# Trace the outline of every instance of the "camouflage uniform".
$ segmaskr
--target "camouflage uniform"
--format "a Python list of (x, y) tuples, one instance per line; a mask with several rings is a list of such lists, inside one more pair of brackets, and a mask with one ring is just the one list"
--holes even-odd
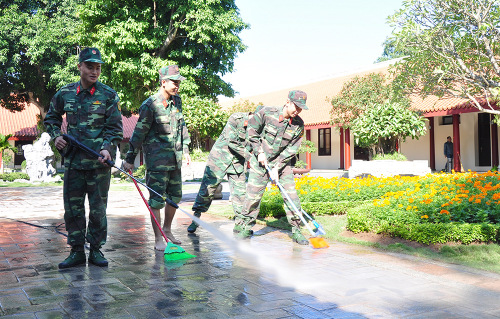
[[(139, 118), (129, 143), (130, 147), (125, 160), (129, 163), (133, 163), (142, 145), (145, 156), (145, 163), (147, 171), (146, 184), (160, 194), (165, 195), (175, 203), (179, 203), (182, 197), (182, 182), (181, 169), (183, 152), (188, 153), (188, 146), (190, 142), (190, 137), (183, 117), (181, 99), (177, 94), (166, 100), (160, 91), (143, 102), (139, 111)], [(149, 205), (156, 210), (165, 207), (165, 200), (150, 191)]]
[[(296, 206), (300, 211), (300, 202), (295, 187), (290, 161), (297, 153), (300, 146), (304, 130), (304, 121), (298, 116), (286, 120), (282, 114), (283, 107), (264, 107), (253, 115), (248, 124), (248, 139), (252, 155), (250, 159), (250, 167), (245, 200), (242, 213), (243, 219), (235, 218), (235, 228), (249, 230), (254, 225), (259, 212), (260, 202), (269, 179), (268, 171), (258, 161), (258, 153), (264, 153), (270, 168), (278, 168), (280, 183)], [(294, 214), (291, 204), (284, 197), (286, 216), (294, 231), (300, 231), (300, 218)], [(303, 107), (307, 109), (305, 105), (305, 93), (300, 91), (290, 91), (289, 99), (294, 92), (300, 92), (304, 94)]]
[[(49, 110), (44, 121), (47, 131), (53, 139), (61, 135), (62, 118), (65, 113), (68, 126), (66, 132), (88, 147), (97, 151), (106, 150), (110, 153), (112, 158), (115, 158), (117, 145), (122, 140), (122, 119), (118, 105), (119, 99), (117, 93), (111, 88), (99, 82), (94, 83), (90, 88), (84, 90), (81, 86), (79, 81), (65, 86), (56, 93), (51, 101)], [(86, 194), (88, 195), (90, 211), (87, 237), (93, 247), (98, 249), (106, 242), (107, 232), (106, 205), (110, 182), (110, 167), (105, 167), (96, 159), (79, 150), (75, 149), (65, 162), (64, 186), (63, 190), (66, 228), (68, 232), (68, 245), (84, 248), (86, 224), (84, 202)]]
[(233, 209), (236, 216), (241, 216), (242, 207), (246, 188), (245, 183), (245, 169), (244, 165), (249, 156), (249, 154), (246, 148), (247, 140), (246, 130), (250, 113), (246, 112), (239, 112), (231, 115), (223, 131), (211, 149), (206, 166), (200, 188), (193, 206), (192, 210), (198, 213), (205, 212), (209, 209), (216, 190), (227, 174), (230, 185)]

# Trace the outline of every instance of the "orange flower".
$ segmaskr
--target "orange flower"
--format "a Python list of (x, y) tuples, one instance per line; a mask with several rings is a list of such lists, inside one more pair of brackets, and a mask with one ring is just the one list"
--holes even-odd
[(430, 218), (427, 216), (429, 215), (424, 215), (422, 216), (421, 217), (421, 218), (426, 219)]
[(440, 211), (440, 214), (445, 214), (449, 215), (450, 214), (449, 211), (443, 209), (443, 210)]

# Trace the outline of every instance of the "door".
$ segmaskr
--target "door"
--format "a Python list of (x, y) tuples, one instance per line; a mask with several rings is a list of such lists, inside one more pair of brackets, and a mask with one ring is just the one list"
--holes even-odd
[(479, 113), (478, 116), (478, 166), (491, 166), (491, 145), (490, 124), (490, 115), (487, 113)]

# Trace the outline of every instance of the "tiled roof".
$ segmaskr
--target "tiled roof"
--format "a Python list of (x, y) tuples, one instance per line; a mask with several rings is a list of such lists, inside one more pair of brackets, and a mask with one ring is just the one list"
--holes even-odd
[[(329, 112), (332, 106), (330, 102), (331, 98), (340, 92), (344, 83), (351, 80), (357, 76), (364, 76), (370, 73), (379, 73), (388, 74), (390, 65), (394, 64), (398, 60), (393, 60), (372, 65), (372, 67), (345, 74), (341, 74), (334, 77), (312, 83), (300, 85), (281, 90), (240, 99), (236, 100), (228, 100), (221, 103), (223, 107), (228, 107), (239, 101), (247, 100), (256, 104), (261, 103), (266, 106), (282, 106), (286, 101), (289, 90), (299, 89), (304, 91), (308, 94), (307, 103), (309, 109), (302, 112), (300, 115), (304, 121), (306, 126), (312, 126), (326, 124), (330, 124), (330, 116)], [(423, 112), (428, 116), (441, 116), (455, 111), (477, 111), (474, 107), (469, 104), (467, 99), (453, 98), (443, 98), (439, 99), (435, 96), (430, 96), (424, 99), (417, 96), (412, 96), (411, 101), (414, 108)]]
[(13, 134), (15, 138), (20, 139), (24, 139), (28, 138), (32, 136), (36, 137), (37, 135), (36, 127), (37, 123), (37, 115), (41, 115), (39, 109), (33, 103), (27, 103), (23, 111), (19, 112), (12, 112), (6, 109), (7, 108), (0, 107), (0, 134), (6, 135), (9, 134)]
[[(39, 109), (34, 104), (30, 103), (26, 105), (24, 110), (19, 112), (12, 112), (0, 106), (0, 134), (6, 135), (9, 134), (13, 134), (13, 138), (21, 140), (32, 140), (36, 138), (38, 132), (36, 128), (37, 122), (37, 117), (40, 113)], [(133, 115), (128, 118), (122, 115), (124, 138), (126, 140), (130, 139), (138, 119), (138, 115)], [(63, 128), (66, 128), (66, 122), (64, 117), (63, 122)]]
[(130, 139), (134, 130), (139, 117), (137, 116), (139, 115), (132, 115), (132, 116), (128, 118), (122, 115), (123, 131), (124, 138), (127, 142)]
[(413, 95), (411, 97), (411, 104), (413, 108), (422, 112), (427, 116), (443, 116), (448, 114), (465, 112), (470, 111), (477, 111), (477, 109), (470, 103), (468, 99), (459, 98), (453, 97), (447, 97), (439, 98), (435, 96), (429, 96), (423, 99), (419, 96)]

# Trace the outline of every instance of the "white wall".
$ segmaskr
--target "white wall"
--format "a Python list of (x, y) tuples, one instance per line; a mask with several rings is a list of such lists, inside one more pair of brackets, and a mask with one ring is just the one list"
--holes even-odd
[[(478, 137), (477, 134), (477, 113), (473, 113), (465, 113), (460, 115), (460, 147), (462, 163), (465, 170), (478, 171), (488, 171), (492, 166), (476, 166), (477, 144)], [(435, 156), (436, 170), (439, 171), (445, 167), (446, 161), (443, 151), (447, 136), (453, 137), (453, 125), (442, 125), (441, 117), (434, 117)], [(417, 140), (413, 140), (409, 139), (401, 145), (401, 152), (410, 160), (430, 160), (430, 142), (429, 133)]]
[[(460, 115), (460, 146), (462, 163), (465, 170), (482, 172), (490, 170), (492, 166), (477, 166), (477, 142), (478, 138), (477, 133), (477, 112), (465, 113)], [(430, 141), (429, 130), (426, 134), (418, 139), (413, 140), (409, 138), (401, 144), (401, 152), (406, 156), (408, 160), (426, 160), (430, 162)], [(340, 165), (340, 136), (337, 129), (332, 128), (331, 133), (331, 139), (332, 152), (331, 156), (318, 156), (318, 151), (311, 156), (313, 169), (339, 169)], [(435, 157), (436, 170), (439, 171), (445, 167), (446, 161), (444, 156), (443, 149), (447, 136), (453, 137), (453, 125), (442, 125), (441, 117), (434, 117)], [(318, 146), (318, 130), (314, 128), (311, 132), (311, 140)], [(351, 159), (354, 159), (354, 140), (351, 133)], [(305, 154), (300, 154), (300, 159), (306, 162), (306, 158)], [(498, 139), (500, 140), (500, 127), (497, 134), (499, 135)]]
[[(311, 155), (312, 169), (334, 169), (336, 170), (340, 168), (340, 146), (341, 144), (339, 131), (335, 128), (332, 127), (331, 132), (331, 156), (319, 156), (317, 151)], [(318, 129), (312, 129), (311, 132), (311, 140), (316, 146), (318, 149)], [(351, 149), (350, 147), (351, 159), (355, 158), (354, 157), (354, 141), (351, 133)], [(299, 157), (302, 161), (306, 162), (306, 154), (300, 154)]]

